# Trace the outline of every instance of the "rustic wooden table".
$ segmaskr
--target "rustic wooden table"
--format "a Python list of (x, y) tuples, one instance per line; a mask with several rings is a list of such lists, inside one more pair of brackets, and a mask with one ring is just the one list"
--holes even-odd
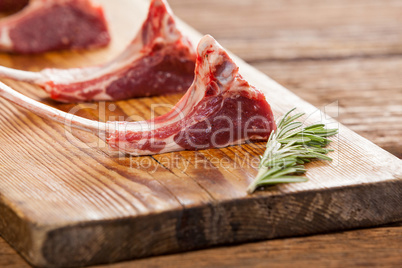
[[(177, 15), (202, 33), (212, 34), (221, 44), (301, 97), (318, 107), (336, 103), (339, 108), (338, 120), (357, 132), (398, 157), (402, 158), (402, 147), (400, 140), (402, 133), (402, 33), (399, 28), (402, 22), (402, 1), (396, 0), (377, 1), (373, 0), (335, 1), (302, 0), (298, 1), (286, 0), (271, 1), (261, 0), (204, 0), (200, 1), (170, 0), (171, 5)], [(296, 238), (288, 238), (151, 258), (101, 267), (130, 267), (153, 266), (174, 267), (267, 266), (323, 266), (327, 267), (352, 266), (399, 266), (402, 262), (402, 223), (396, 223), (389, 226)], [(5, 241), (0, 238), (0, 267), (30, 267)]]

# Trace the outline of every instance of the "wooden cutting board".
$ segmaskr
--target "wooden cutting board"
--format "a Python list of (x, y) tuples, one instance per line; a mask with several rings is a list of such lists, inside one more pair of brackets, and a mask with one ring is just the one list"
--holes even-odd
[[(253, 84), (264, 91), (277, 117), (296, 105), (299, 110), (307, 113), (306, 123), (327, 122), (329, 127), (340, 127), (340, 134), (333, 138), (333, 163), (315, 162), (307, 165), (310, 182), (275, 186), (248, 196), (245, 189), (257, 173), (258, 156), (264, 152), (264, 142), (195, 152), (180, 152), (147, 157), (133, 157), (114, 153), (95, 137), (79, 130), (70, 134), (62, 125), (45, 120), (0, 99), (0, 234), (30, 262), (38, 266), (80, 266), (189, 250), (217, 245), (288, 236), (302, 235), (370, 226), (402, 220), (402, 161), (341, 125), (335, 120), (338, 115), (337, 103), (330, 103), (324, 107), (315, 108), (237, 58), (241, 73)], [(118, 4), (114, 1), (103, 1), (111, 26), (114, 41), (108, 49), (77, 53), (70, 52), (52, 53), (36, 56), (0, 55), (0, 65), (28, 70), (39, 70), (45, 67), (58, 67), (62, 68), (92, 65), (106, 61), (119, 53), (133, 37), (145, 16), (148, 4), (144, 1), (120, 0)], [(110, 103), (69, 105), (53, 102), (37, 87), (7, 80), (2, 81), (29, 96), (60, 109), (93, 119), (106, 120), (137, 120), (164, 113), (180, 99), (180, 95), (155, 97)], [(181, 24), (196, 45), (201, 35), (185, 24)], [(161, 105), (151, 114), (150, 106), (156, 103)]]

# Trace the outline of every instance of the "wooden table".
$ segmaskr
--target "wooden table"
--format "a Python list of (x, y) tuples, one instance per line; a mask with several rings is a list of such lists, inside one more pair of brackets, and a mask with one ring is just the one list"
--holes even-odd
[[(250, 1), (238, 0), (204, 0), (200, 1), (170, 0), (170, 4), (178, 16), (201, 32), (211, 34), (224, 46), (280, 83), (317, 107), (336, 104), (339, 108), (338, 120), (352, 129), (400, 158), (402, 157), (402, 146), (400, 142), (402, 135), (402, 67), (402, 1), (395, 0), (379, 1), (372, 0), (334, 1), (302, 0), (298, 1), (284, 0), (273, 1), (257, 0)], [(316, 266), (398, 266), (402, 261), (402, 222), (381, 227), (305, 237), (280, 239), (151, 258), (101, 267), (139, 267), (146, 266), (181, 267), (258, 266)], [(0, 267), (30, 267), (5, 241), (0, 238)]]

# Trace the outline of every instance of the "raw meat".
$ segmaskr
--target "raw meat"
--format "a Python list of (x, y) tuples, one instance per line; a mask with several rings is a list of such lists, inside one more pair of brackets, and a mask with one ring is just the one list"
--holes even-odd
[(29, 0), (0, 0), (0, 13), (5, 13), (18, 11), (19, 10), (26, 6), (28, 4)]
[(0, 67), (0, 76), (38, 84), (48, 92), (53, 99), (63, 102), (75, 102), (109, 100), (117, 100), (185, 91), (191, 84), (194, 78), (195, 52), (193, 47), (189, 40), (177, 29), (172, 12), (164, 0), (152, 0), (148, 15), (136, 37), (122, 54), (112, 61), (97, 67), (93, 67), (70, 69), (46, 69), (38, 73), (14, 70), (9, 68)]
[(110, 38), (107, 27), (102, 8), (94, 3), (90, 0), (30, 0), (28, 6), (21, 11), (5, 18), (0, 21), (0, 50), (4, 51), (30, 54), (65, 49), (83, 49), (101, 47), (105, 46), (110, 42)]
[(111, 148), (134, 155), (149, 155), (184, 150), (194, 150), (223, 147), (242, 143), (249, 140), (266, 140), (270, 134), (276, 127), (271, 109), (262, 92), (249, 84), (238, 72), (238, 67), (218, 43), (210, 36), (205, 36), (199, 43), (194, 82), (183, 97), (169, 113), (148, 121), (136, 122), (113, 122), (101, 123), (68, 114), (34, 101), (14, 91), (3, 84), (0, 84), (0, 96), (5, 98), (40, 115), (74, 127), (93, 132), (107, 141)]
[(219, 44), (210, 36), (206, 36), (199, 42), (194, 82), (185, 95), (169, 113), (146, 122), (137, 122), (131, 123), (125, 122), (116, 124), (116, 130), (108, 132), (107, 142), (114, 149), (136, 155), (152, 154), (184, 150), (193, 150), (224, 147), (235, 144), (240, 144), (248, 140), (266, 140), (271, 132), (276, 127), (271, 109), (262, 92), (249, 84), (238, 72), (238, 67)]

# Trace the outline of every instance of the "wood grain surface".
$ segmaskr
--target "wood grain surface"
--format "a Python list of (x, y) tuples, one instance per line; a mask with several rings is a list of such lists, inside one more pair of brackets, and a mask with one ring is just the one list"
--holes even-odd
[[(304, 237), (270, 240), (262, 242), (250, 243), (234, 246), (229, 246), (178, 254), (155, 257), (108, 265), (92, 266), (98, 268), (162, 267), (283, 267), (400, 267), (402, 249), (402, 224), (392, 226), (367, 229)], [(30, 267), (5, 241), (0, 239), (0, 266), (10, 268), (26, 268)]]
[[(318, 107), (326, 107), (339, 120), (400, 157), (401, 149), (398, 139), (401, 135), (401, 78), (398, 63), (401, 35), (397, 30), (401, 8), (399, 1), (386, 1), (380, 4), (373, 1), (336, 2), (310, 1), (224, 1), (177, 1), (170, 1), (176, 14), (202, 32), (213, 34), (223, 45)], [(18, 190), (24, 190), (31, 199), (27, 208), (22, 212), (28, 217), (45, 219), (56, 224), (63, 221), (63, 215), (58, 212), (61, 208), (69, 220), (80, 221), (79, 209), (85, 209), (93, 219), (106, 214), (111, 218), (134, 212), (139, 214), (154, 210), (208, 203), (211, 199), (222, 200), (242, 196), (245, 183), (241, 178), (251, 179), (256, 169), (249, 165), (243, 169), (218, 172), (206, 159), (225, 158), (232, 166), (236, 155), (251, 160), (264, 149), (262, 144), (201, 152), (185, 152), (168, 161), (170, 172), (156, 165), (148, 167), (155, 170), (126, 170), (127, 165), (140, 165), (142, 160), (110, 155), (106, 148), (98, 150), (90, 146), (81, 148), (84, 142), (94, 141), (90, 135), (77, 133), (72, 147), (61, 126), (45, 121), (1, 101), (3, 122), (8, 123), (10, 115), (15, 119), (8, 128), (16, 128), (11, 137), (14, 141), (1, 147), (2, 157), (6, 151), (8, 164), (13, 160), (13, 166), (0, 165), (7, 175), (1, 179), (12, 185), (16, 175), (25, 179)], [(400, 227), (379, 228), (308, 238), (285, 239), (222, 249), (216, 249), (144, 260), (120, 265), (125, 268), (132, 264), (150, 266), (183, 264), (189, 266), (197, 259), (199, 266), (243, 264), (261, 265), (273, 259), (269, 264), (341, 264), (341, 255), (352, 264), (379, 264), (379, 259), (391, 266), (400, 260)], [(98, 51), (87, 53), (51, 53), (28, 61), (26, 57), (1, 55), (1, 64), (28, 69), (39, 69), (45, 66), (71, 67), (83, 62), (90, 64), (104, 61), (120, 50), (131, 36), (116, 35), (110, 51)], [(280, 187), (276, 190), (257, 194), (257, 199), (294, 192), (302, 192), (339, 185), (340, 181), (320, 178), (327, 168), (313, 165), (310, 169), (313, 184)], [(134, 112), (144, 117), (151, 116), (144, 108), (154, 102), (174, 104), (180, 96), (174, 96), (117, 103), (118, 109), (109, 115), (126, 117)], [(45, 99), (35, 88), (25, 84), (6, 82), (31, 96), (67, 111), (75, 106), (57, 104)], [(5, 245), (0, 245), (0, 265), (25, 265), (18, 256)], [(113, 27), (115, 34), (126, 24), (124, 14), (130, 15), (128, 2), (119, 7), (110, 5), (109, 10), (120, 8)], [(386, 168), (375, 161), (366, 161), (367, 155), (362, 154), (359, 160), (366, 163), (361, 167), (366, 175), (383, 173)], [(241, 70), (263, 88), (273, 84), (242, 64)], [(84, 199), (66, 202), (69, 192), (82, 191), (84, 197), (97, 197), (100, 203), (92, 204)], [(357, 221), (363, 215), (351, 210), (336, 210), (336, 205), (333, 213), (344, 216), (350, 224), (350, 215)], [(295, 202), (277, 203), (283, 207), (276, 209), (275, 219), (280, 220), (287, 207), (293, 209), (300, 199)], [(345, 141), (341, 136), (334, 142), (349, 148), (348, 139), (359, 139), (345, 129)], [(139, 196), (133, 194), (133, 189), (146, 185), (142, 190), (159, 192), (156, 198), (151, 194)], [(376, 260), (367, 260), (363, 251), (357, 251), (355, 245), (366, 245), (367, 250)], [(54, 201), (53, 211), (41, 211), (44, 199)], [(79, 110), (83, 116), (98, 118), (97, 110)], [(147, 163), (164, 163), (163, 155), (153, 158), (144, 158)], [(314, 224), (300, 227), (305, 231), (316, 232), (320, 229)], [(277, 114), (285, 111), (279, 107), (284, 100), (278, 100), (278, 104), (272, 103)], [(295, 101), (308, 110), (310, 106), (290, 96), (290, 102)], [(64, 176), (56, 185), (51, 172)], [(90, 247), (100, 244), (94, 237), (88, 237)], [(394, 214), (400, 203), (399, 195), (395, 195)], [(59, 200), (55, 190), (63, 191), (66, 197)], [(187, 234), (191, 239), (197, 239), (196, 233), (190, 230)], [(373, 145), (365, 143), (358, 148), (363, 151)], [(335, 170), (344, 168), (341, 161), (336, 161)], [(40, 182), (43, 186), (38, 192), (31, 189)], [(329, 261), (319, 260), (320, 255), (329, 256)], [(372, 154), (386, 155), (383, 151), (375, 150)], [(105, 193), (104, 185), (115, 187)], [(363, 177), (358, 178), (365, 182), (376, 181)], [(310, 199), (308, 204), (326, 201)], [(320, 205), (316, 205), (317, 213), (312, 216), (320, 215)], [(361, 174), (360, 166), (352, 174)], [(21, 126), (35, 122), (21, 131)], [(377, 251), (381, 246), (390, 252)], [(183, 163), (189, 163), (183, 174)], [(161, 208), (159, 198), (166, 201)], [(163, 248), (167, 243), (152, 246)], [(88, 183), (83, 183), (77, 178), (84, 178)], [(156, 113), (164, 113), (163, 107)], [(357, 151), (345, 151), (351, 155)], [(375, 202), (370, 206), (379, 208)], [(355, 255), (346, 253), (354, 250)], [(334, 242), (344, 239), (348, 242)], [(64, 157), (72, 153), (74, 157)], [(385, 159), (395, 159), (387, 155)], [(353, 200), (345, 200), (344, 205)], [(26, 230), (18, 230), (22, 235)], [(361, 202), (364, 209), (367, 203)], [(393, 163), (387, 163), (392, 169)], [(319, 224), (323, 219), (316, 219)], [(72, 164), (77, 168), (69, 168)]]

